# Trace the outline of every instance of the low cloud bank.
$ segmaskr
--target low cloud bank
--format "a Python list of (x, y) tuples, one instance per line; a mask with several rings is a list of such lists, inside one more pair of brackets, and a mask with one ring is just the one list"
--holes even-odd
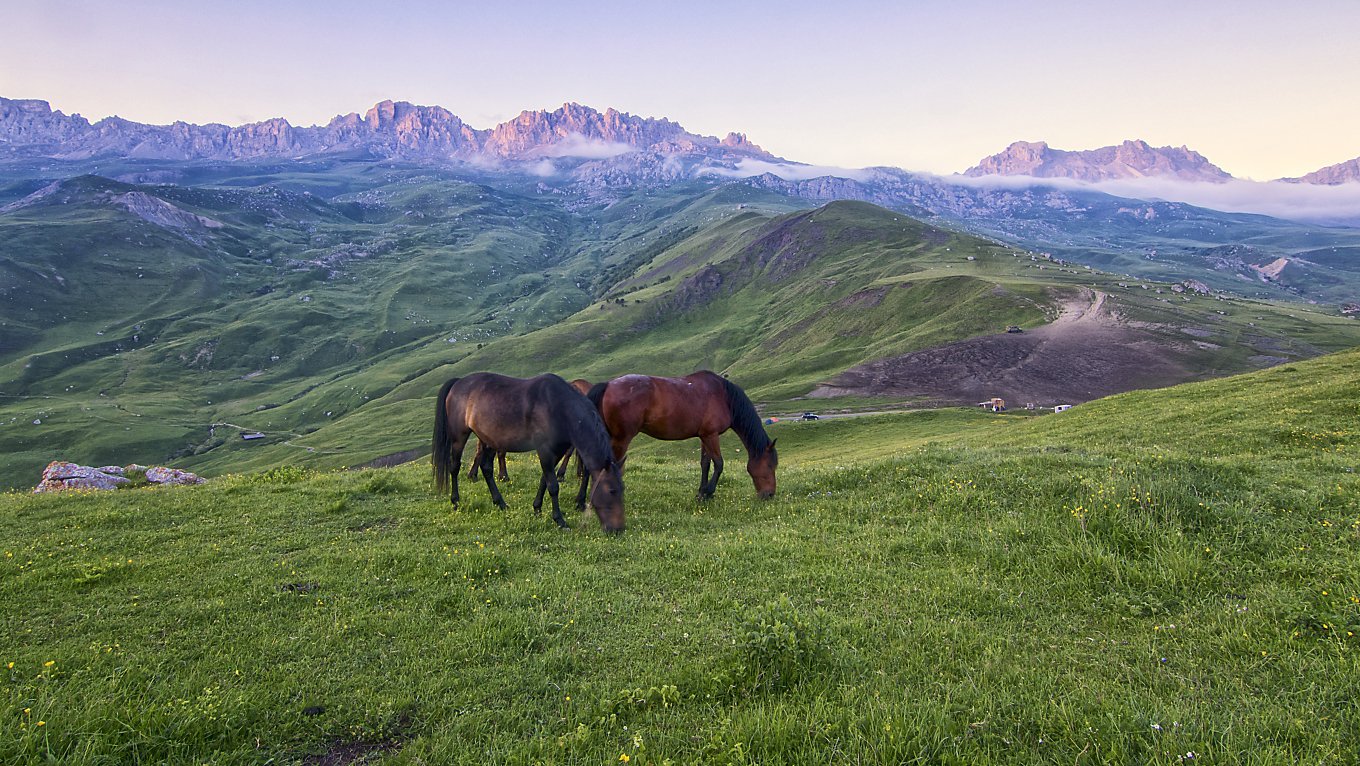
[(540, 154), (547, 157), (564, 157), (588, 159), (607, 159), (634, 151), (635, 148), (626, 143), (605, 141), (601, 139), (591, 139), (574, 132), (562, 141), (544, 147)]
[(873, 172), (868, 169), (850, 169), (831, 166), (805, 165), (772, 162), (753, 159), (741, 159), (734, 168), (707, 167), (699, 170), (697, 175), (713, 175), (730, 178), (746, 178), (768, 173), (788, 181), (800, 181), (829, 176), (862, 181), (872, 180)]
[(978, 188), (1023, 189), (1039, 186), (1068, 190), (1089, 190), (1126, 198), (1180, 202), (1226, 212), (1254, 213), (1292, 220), (1360, 226), (1360, 183), (1329, 186), (1275, 181), (1263, 182), (1236, 179), (1225, 183), (1193, 182), (1153, 178), (1111, 180), (1092, 183), (1068, 179), (1021, 176), (993, 176), (977, 177), (952, 176), (942, 179), (948, 182)]

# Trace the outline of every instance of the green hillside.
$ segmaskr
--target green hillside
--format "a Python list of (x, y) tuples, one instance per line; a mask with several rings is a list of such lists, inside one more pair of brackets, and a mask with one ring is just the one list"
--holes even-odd
[(390, 168), (380, 175), (356, 173), (336, 185), (345, 192), (327, 200), (309, 191), (322, 185), (302, 172), (217, 179), (214, 187), (137, 186), (88, 175), (56, 184), (44, 196), (0, 214), (0, 285), (0, 482), (13, 487), (31, 483), (31, 473), (58, 456), (93, 462), (174, 461), (219, 448), (246, 430), (266, 430), (277, 443), (312, 431), (369, 404), (401, 382), (494, 338), (548, 325), (589, 304), (609, 269), (670, 235), (715, 221), (734, 196), (764, 210), (756, 192), (697, 190), (694, 194), (639, 195), (628, 208), (587, 216), (573, 214), (560, 204), (412, 169)]
[(734, 458), (713, 502), (694, 501), (699, 469), (692, 445), (640, 442), (627, 474), (628, 533), (610, 538), (588, 514), (567, 534), (529, 511), (533, 478), (528, 460), (512, 460), (507, 512), (492, 507), (484, 486), (465, 487), (460, 510), (432, 492), (427, 467), (318, 474), (294, 467), (221, 478), (203, 487), (58, 496), (4, 495), (0, 595), (7, 607), (0, 762), (388, 763), (820, 763), (842, 761), (952, 763), (1353, 763), (1360, 757), (1358, 557), (1360, 352), (1350, 351), (1234, 378), (1111, 397), (1061, 414), (1026, 418), (957, 409), (771, 426), (782, 451), (777, 498), (761, 503)]
[[(88, 463), (167, 462), (211, 474), (293, 463), (339, 468), (418, 448), (428, 441), (429, 398), (446, 377), (483, 368), (524, 375), (546, 371), (597, 379), (634, 371), (676, 375), (705, 367), (728, 373), (761, 401), (784, 409), (822, 383), (867, 362), (1000, 333), (1009, 325), (1041, 327), (1078, 296), (1100, 291), (1123, 318), (1139, 323), (1149, 343), (1171, 346), (1187, 377), (1213, 377), (1348, 347), (1360, 342), (1360, 324), (1309, 306), (1173, 295), (1163, 283), (1120, 284), (1114, 276), (1048, 260), (862, 203), (834, 203), (809, 211), (806, 202), (740, 185), (694, 182), (642, 188), (600, 199), (508, 177), (388, 163), (334, 159), (325, 162), (206, 166), (124, 161), (102, 170), (128, 180), (83, 175), (41, 187), (33, 180), (10, 186), (0, 228), (0, 486), (30, 487), (44, 464), (58, 458)], [(256, 430), (267, 437), (246, 444), (240, 434)], [(902, 398), (863, 396), (856, 401), (901, 402)]]
[(742, 214), (676, 242), (651, 260), (639, 264), (634, 276), (577, 314), (544, 329), (498, 339), (448, 365), (437, 364), (443, 349), (413, 348), (410, 358), (431, 360), (430, 370), (398, 384), (365, 411), (280, 445), (232, 444), (187, 463), (207, 470), (262, 469), (303, 456), (321, 466), (357, 465), (384, 455), (422, 449), (428, 441), (432, 392), (448, 377), (485, 369), (526, 376), (549, 369), (565, 376), (599, 380), (625, 373), (682, 374), (704, 367), (727, 373), (775, 412), (806, 410), (810, 402), (789, 400), (808, 392), (816, 383), (858, 363), (975, 336), (993, 335), (1011, 324), (1035, 327), (1055, 315), (1055, 302), (1080, 290), (1105, 289), (1121, 315), (1148, 328), (1149, 337), (1176, 348), (1205, 379), (1281, 360), (1304, 358), (1360, 342), (1360, 324), (1304, 306), (1187, 296), (1122, 282), (1109, 275), (1048, 263), (1043, 271), (1025, 254), (986, 241), (933, 228), (890, 211), (858, 203), (835, 203), (816, 210), (777, 216)]

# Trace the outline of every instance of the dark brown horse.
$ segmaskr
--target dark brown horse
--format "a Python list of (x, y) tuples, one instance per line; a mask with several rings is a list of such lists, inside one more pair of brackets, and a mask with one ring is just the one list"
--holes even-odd
[[(610, 434), (614, 460), (622, 465), (631, 441), (640, 432), (661, 440), (678, 440), (699, 437), (702, 446), (701, 459), (702, 478), (697, 495), (702, 499), (712, 498), (723, 469), (719, 435), (729, 429), (735, 430), (748, 453), (747, 468), (760, 498), (771, 498), (776, 492), (775, 472), (778, 461), (774, 440), (769, 438), (751, 401), (739, 387), (713, 372), (700, 371), (681, 378), (626, 375), (594, 386), (587, 397), (599, 410)], [(578, 507), (583, 506), (589, 478), (584, 478), (578, 496)], [(714, 469), (710, 481), (710, 466)]]
[(432, 460), (436, 485), (441, 492), (451, 483), (450, 502), (456, 506), (459, 501), (458, 479), (461, 472), (461, 457), (469, 435), (475, 433), (483, 447), (480, 466), (494, 503), (503, 509), (507, 506), (492, 477), (492, 462), (496, 451), (538, 453), (542, 474), (533, 507), (540, 513), (545, 490), (552, 496), (553, 519), (561, 528), (568, 528), (558, 503), (558, 483), (553, 469), (569, 447), (574, 447), (590, 477), (597, 483), (589, 498), (605, 532), (618, 533), (625, 529), (621, 472), (610, 452), (609, 436), (597, 411), (587, 399), (558, 376), (549, 374), (523, 380), (491, 373), (475, 373), (464, 378), (450, 380), (441, 387), (436, 405)]
[[(497, 463), (497, 481), (509, 481), (506, 463), (506, 451), (497, 451), (495, 455)], [(476, 453), (470, 465), (468, 479), (476, 479), (480, 467), (484, 446), (479, 439)], [(556, 469), (556, 475), (559, 480), (565, 477), (568, 465), (575, 451), (573, 447), (569, 447)], [(583, 395), (587, 394), (592, 386), (590, 382), (579, 378), (571, 381), (571, 385)], [(578, 461), (578, 476), (583, 474), (584, 469)]]

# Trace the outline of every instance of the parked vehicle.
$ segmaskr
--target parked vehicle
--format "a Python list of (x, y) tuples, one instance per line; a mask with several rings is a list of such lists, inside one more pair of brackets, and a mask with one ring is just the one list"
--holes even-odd
[(820, 416), (812, 412), (803, 412), (800, 419), (804, 421), (812, 421), (819, 420)]

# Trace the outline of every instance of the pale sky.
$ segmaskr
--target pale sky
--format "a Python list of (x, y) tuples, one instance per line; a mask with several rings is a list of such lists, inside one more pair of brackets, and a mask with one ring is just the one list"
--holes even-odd
[(674, 120), (695, 133), (721, 136), (737, 130), (773, 153), (799, 162), (846, 167), (885, 165), (944, 174), (961, 171), (1017, 140), (1045, 140), (1058, 149), (1089, 149), (1139, 137), (1156, 146), (1187, 145), (1237, 177), (1261, 180), (1297, 175), (1360, 156), (1360, 0), (1234, 0), (1003, 2), (992, 0), (921, 2), (706, 2), (515, 2), (220, 0), (0, 0), (6, 31), (0, 50), (0, 97), (47, 99), (55, 109), (96, 120), (114, 114), (140, 122), (243, 123), (281, 116), (296, 125), (317, 124), (388, 98), (447, 108), (475, 127), (488, 128), (527, 109), (554, 109), (566, 101)]

